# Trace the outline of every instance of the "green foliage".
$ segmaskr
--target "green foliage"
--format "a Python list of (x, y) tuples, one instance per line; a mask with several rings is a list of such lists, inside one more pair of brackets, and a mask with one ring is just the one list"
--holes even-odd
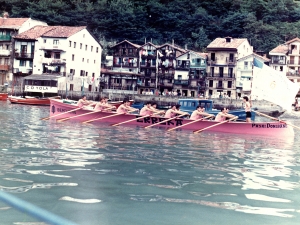
[(29, 17), (46, 22), (50, 25), (62, 25), (77, 26), (86, 25), (99, 41), (110, 40), (106, 43), (117, 42), (125, 39), (141, 45), (146, 41), (151, 41), (155, 44), (161, 44), (174, 41), (178, 45), (183, 46), (187, 44), (190, 49), (201, 52), (214, 38), (229, 36), (236, 38), (243, 37), (248, 39), (256, 50), (261, 50), (267, 53), (279, 44), (298, 36), (300, 29), (300, 5), (291, 0), (185, 0), (69, 0), (0, 0), (0, 12), (8, 11), (11, 17)]

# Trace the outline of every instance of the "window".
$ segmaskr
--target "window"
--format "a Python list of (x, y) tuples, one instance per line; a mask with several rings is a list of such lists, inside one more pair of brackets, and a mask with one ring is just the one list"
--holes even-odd
[(228, 81), (228, 86), (226, 87), (231, 88), (232, 88), (232, 81)]
[(54, 55), (55, 60), (56, 59), (60, 59), (60, 52), (55, 52)]
[(43, 41), (45, 44), (47, 40), (45, 39)]
[(244, 69), (247, 70), (248, 68), (248, 62), (244, 62)]
[(86, 72), (85, 75), (88, 76), (88, 72)]
[(70, 69), (70, 74), (74, 74), (73, 75), (75, 74), (75, 69)]
[(84, 76), (85, 75), (85, 71), (84, 70), (80, 70), (80, 76)]
[(80, 49), (82, 49), (82, 43), (80, 43)]
[(83, 34), (83, 38), (85, 38), (85, 34)]
[(91, 46), (91, 53), (93, 50), (93, 46)]
[(98, 47), (96, 47), (96, 53), (98, 53)]
[(84, 58), (82, 58), (82, 62), (84, 62)]
[(169, 78), (168, 83), (172, 83), (172, 79), (170, 79)]
[(89, 63), (89, 59), (87, 59), (87, 63)]
[(96, 62), (96, 60), (94, 60), (94, 65)]
[(178, 75), (178, 80), (182, 80), (182, 75)]
[(33, 61), (29, 61), (29, 67), (31, 67), (32, 69), (33, 65)]
[(88, 90), (90, 93), (92, 90), (92, 85), (89, 85)]
[(72, 45), (72, 41), (69, 41), (69, 47), (73, 46)]
[(73, 91), (73, 84), (70, 84), (70, 86), (69, 91)]
[(89, 46), (85, 45), (85, 51), (87, 51), (87, 47)]
[(74, 61), (75, 57), (73, 53), (72, 56), (72, 61)]
[(25, 67), (26, 65), (26, 60), (20, 60), (20, 62), (19, 66), (22, 67), (20, 66)]
[(213, 80), (209, 80), (209, 87), (213, 87)]
[(9, 63), (9, 58), (5, 58), (4, 61), (4, 65), (8, 65)]
[(74, 48), (76, 48), (76, 42), (74, 42)]
[(59, 44), (59, 40), (53, 40), (53, 45), (58, 45)]

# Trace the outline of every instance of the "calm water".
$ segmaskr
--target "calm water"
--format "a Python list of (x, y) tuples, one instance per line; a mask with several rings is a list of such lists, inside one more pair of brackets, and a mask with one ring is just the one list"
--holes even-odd
[[(0, 102), (0, 189), (63, 217), (83, 225), (134, 225), (157, 225), (240, 224), (300, 224), (300, 136), (295, 129), (295, 138), (284, 140), (213, 133), (204, 133), (196, 135), (183, 131), (167, 133), (159, 129), (147, 129), (132, 127), (119, 127), (84, 125), (69, 121), (58, 123), (51, 121), (41, 121), (40, 118), (49, 116), (48, 107), (12, 105), (6, 102)], [(0, 202), (0, 224), (40, 224), (35, 219), (15, 210)], [(300, 121), (294, 117), (289, 120), (300, 126)]]

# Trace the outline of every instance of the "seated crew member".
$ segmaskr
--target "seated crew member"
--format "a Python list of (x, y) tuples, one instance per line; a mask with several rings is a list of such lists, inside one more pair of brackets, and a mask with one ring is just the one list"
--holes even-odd
[(107, 111), (108, 108), (111, 108), (111, 106), (106, 104), (105, 102), (105, 98), (101, 98), (100, 100), (95, 106), (94, 110), (97, 111)]
[(191, 115), (190, 119), (195, 120), (201, 119), (202, 118), (208, 116), (214, 117), (214, 115), (213, 114), (209, 114), (203, 111), (205, 111), (205, 108), (200, 108), (202, 107), (198, 105), (195, 111), (193, 111), (193, 113)]
[(221, 122), (226, 120), (227, 118), (231, 119), (236, 117), (237, 120), (238, 117), (234, 115), (228, 113), (228, 109), (226, 108), (224, 108), (220, 111), (222, 112), (219, 112), (215, 118), (215, 121)]
[(173, 104), (175, 105), (171, 105), (171, 108), (167, 110), (165, 114), (165, 118), (172, 118), (176, 116), (177, 114), (184, 115), (190, 115), (187, 113), (179, 110), (180, 106), (181, 105), (177, 105)]
[(151, 102), (147, 102), (141, 110), (140, 113), (141, 116), (152, 115), (154, 113), (158, 112), (158, 111), (151, 107)]
[(92, 106), (96, 104), (91, 101), (86, 100), (86, 95), (82, 95), (81, 99), (77, 102), (78, 107), (81, 108), (88, 106)]
[(130, 101), (128, 99), (124, 99), (123, 102), (124, 103), (120, 105), (117, 110), (117, 113), (127, 114), (134, 111), (138, 111), (139, 110), (132, 107), (130, 107)]
[(160, 114), (165, 114), (165, 111), (163, 110), (158, 110), (157, 107), (157, 103), (156, 102), (152, 102), (151, 104), (151, 108), (153, 108), (156, 112), (160, 112)]
[[(103, 97), (105, 106), (107, 106), (107, 108), (117, 109), (115, 108), (117, 107), (113, 105), (108, 103), (108, 97)], [(104, 110), (107, 111), (111, 111), (111, 109), (106, 109), (108, 110)]]

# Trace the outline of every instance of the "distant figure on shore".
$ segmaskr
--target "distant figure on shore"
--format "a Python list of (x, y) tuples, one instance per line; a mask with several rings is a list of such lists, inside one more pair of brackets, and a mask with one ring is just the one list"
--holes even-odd
[(245, 106), (244, 106), (246, 114), (246, 122), (249, 122), (250, 124), (251, 120), (251, 115), (252, 117), (251, 112), (251, 105), (252, 105), (247, 96), (244, 96), (243, 99), (243, 103), (245, 103)]

